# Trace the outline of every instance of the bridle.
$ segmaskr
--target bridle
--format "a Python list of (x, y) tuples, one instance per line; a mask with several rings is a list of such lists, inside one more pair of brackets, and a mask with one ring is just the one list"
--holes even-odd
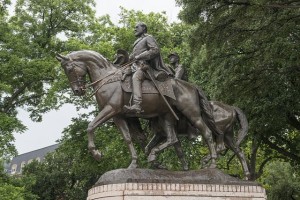
[(73, 63), (70, 64), (71, 66), (66, 67), (66, 69), (71, 76), (74, 77), (75, 77), (76, 80), (69, 82), (72, 84), (76, 83), (79, 87), (82, 90), (86, 90), (86, 84), (85, 86), (86, 81), (83, 77), (83, 76), (78, 75), (78, 73), (76, 71), (75, 67), (78, 67), (85, 71), (86, 71), (86, 68), (83, 67), (77, 64), (72, 60), (71, 59), (69, 60)]
[(95, 81), (91, 83), (86, 85), (86, 87), (89, 87), (95, 85), (95, 84), (100, 82), (100, 84), (94, 91), (90, 96), (90, 97), (94, 95), (98, 90), (110, 80), (110, 77), (120, 72), (121, 72), (136, 61), (137, 60), (134, 60), (124, 64), (118, 69), (116, 71), (106, 75), (106, 76)]
[(93, 96), (98, 90), (110, 80), (110, 77), (122, 71), (135, 62), (136, 60), (131, 61), (122, 65), (120, 68), (113, 72), (108, 74), (105, 76), (91, 83), (85, 85), (86, 81), (80, 76), (78, 75), (75, 69), (75, 67), (78, 67), (84, 70), (86, 70), (86, 68), (84, 68), (81, 66), (77, 64), (69, 57), (70, 61), (72, 62), (71, 64), (71, 68), (66, 70), (70, 71), (68, 72), (74, 74), (76, 78), (76, 80), (71, 82), (72, 85), (72, 83), (76, 83), (78, 84), (80, 89), (82, 90), (86, 90), (89, 87), (93, 86), (98, 83), (99, 85), (93, 92), (89, 97)]

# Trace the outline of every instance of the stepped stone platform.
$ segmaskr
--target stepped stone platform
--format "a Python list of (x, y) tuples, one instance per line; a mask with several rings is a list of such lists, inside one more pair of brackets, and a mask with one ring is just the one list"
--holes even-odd
[(118, 169), (104, 173), (93, 187), (89, 190), (87, 200), (165, 200), (167, 199), (182, 200), (261, 200), (266, 199), (266, 194), (264, 189), (259, 184), (254, 182), (241, 180), (228, 175), (217, 169), (207, 169), (187, 171), (172, 171), (162, 170), (140, 169)]

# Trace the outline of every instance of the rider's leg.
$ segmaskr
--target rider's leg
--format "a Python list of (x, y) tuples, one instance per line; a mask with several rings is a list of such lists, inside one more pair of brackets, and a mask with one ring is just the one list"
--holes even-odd
[(140, 69), (137, 69), (137, 70), (134, 74), (132, 78), (133, 94), (133, 105), (131, 106), (124, 106), (125, 110), (125, 111), (129, 112), (133, 112), (138, 113), (142, 112), (141, 106), (142, 100), (142, 82), (145, 78), (144, 72)]

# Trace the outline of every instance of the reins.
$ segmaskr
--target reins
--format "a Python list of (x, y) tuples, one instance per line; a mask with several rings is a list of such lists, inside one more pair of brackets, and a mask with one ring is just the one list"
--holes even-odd
[(101, 81), (109, 76), (110, 76), (117, 73), (118, 72), (122, 70), (124, 69), (122, 68), (125, 68), (129, 65), (133, 64), (135, 61), (134, 59), (133, 61), (126, 63), (119, 68), (119, 69), (112, 73), (107, 75), (108, 76), (106, 76), (95, 81), (91, 83), (86, 85), (86, 87), (88, 87), (92, 86), (97, 83)]
[(123, 64), (121, 67), (114, 72), (109, 74), (104, 77), (97, 80), (91, 83), (86, 85), (85, 87), (89, 87), (95, 85), (95, 84), (100, 82), (100, 86), (99, 86), (95, 89), (91, 95), (89, 95), (89, 98), (93, 96), (102, 86), (106, 84), (109, 79), (107, 79), (111, 76), (116, 74), (117, 73), (122, 71), (130, 65), (134, 63), (137, 60), (133, 60), (133, 61)]

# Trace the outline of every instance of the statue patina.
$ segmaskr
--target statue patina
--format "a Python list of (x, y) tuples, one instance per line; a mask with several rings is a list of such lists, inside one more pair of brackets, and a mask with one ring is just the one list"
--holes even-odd
[[(153, 74), (156, 79), (164, 79), (168, 76), (173, 74), (172, 73), (169, 68), (165, 67), (160, 53), (160, 49), (154, 37), (148, 34), (147, 33), (147, 26), (144, 22), (140, 22), (136, 24), (134, 31), (137, 38), (133, 45), (133, 50), (129, 58), (130, 61), (135, 61), (132, 68), (133, 72), (132, 82), (133, 90), (133, 106), (125, 106), (125, 110), (128, 112), (134, 112), (138, 113), (142, 112), (141, 106), (142, 100), (142, 91), (141, 86), (144, 79), (150, 79), (149, 75)], [(148, 71), (150, 74), (145, 73)]]
[[(123, 91), (121, 78), (123, 68), (117, 68), (100, 54), (94, 51), (83, 50), (73, 52), (65, 56), (57, 55), (57, 58), (60, 62), (69, 80), (72, 89), (75, 95), (84, 95), (86, 90), (85, 77), (88, 73), (92, 83), (90, 84), (94, 89), (97, 102), (102, 109), (93, 121), (89, 123), (87, 131), (88, 135), (88, 147), (95, 159), (100, 160), (102, 155), (96, 148), (94, 142), (94, 130), (108, 120), (112, 119), (121, 132), (128, 147), (131, 155), (132, 160), (129, 168), (137, 168), (137, 154), (132, 142), (128, 118), (134, 118), (139, 117), (148, 119), (151, 118), (157, 118), (161, 121), (161, 126), (168, 139), (151, 150), (148, 157), (148, 161), (151, 162), (155, 160), (158, 152), (172, 145), (177, 146), (180, 144), (176, 136), (176, 120), (159, 93), (142, 95), (143, 100), (141, 106), (143, 112), (139, 113), (129, 113), (124, 110), (124, 106), (130, 103), (131, 94)], [(169, 104), (179, 112), (183, 114), (203, 135), (208, 144), (211, 155), (211, 162), (210, 167), (216, 167), (216, 157), (217, 157), (215, 145), (213, 141), (212, 130), (216, 135), (223, 134), (215, 125), (209, 104), (203, 97), (199, 89), (187, 82), (175, 79), (171, 81), (172, 87), (174, 89), (175, 99), (169, 99)]]
[[(247, 163), (246, 158), (243, 152), (240, 148), (240, 145), (246, 136), (248, 132), (248, 122), (246, 116), (241, 109), (237, 107), (228, 105), (217, 101), (208, 101), (213, 111), (213, 116), (217, 126), (224, 134), (222, 135), (213, 135), (214, 140), (216, 144), (218, 157), (222, 152), (228, 149), (233, 151), (240, 161), (244, 172), (245, 179), (250, 179), (250, 174)], [(180, 120), (177, 122), (176, 127), (177, 134), (180, 135), (186, 136), (191, 140), (196, 138), (200, 134), (198, 130), (194, 128), (184, 116), (179, 114)], [(188, 79), (188, 75), (186, 70), (183, 65), (179, 64), (180, 58), (177, 52), (172, 52), (168, 57), (170, 63), (174, 70), (175, 78), (180, 79), (187, 81)], [(158, 121), (152, 120), (152, 132), (154, 136), (146, 147), (146, 153), (148, 152), (158, 144), (166, 139), (166, 137), (163, 131), (160, 127)], [(187, 162), (185, 158), (184, 154), (180, 146), (175, 146), (176, 153), (183, 164), (187, 169)], [(206, 166), (211, 157), (210, 153), (201, 160), (201, 163)], [(239, 129), (235, 139), (234, 135), (234, 125), (238, 122)], [(160, 167), (164, 167), (160, 162), (155, 164)]]
[(180, 58), (177, 52), (172, 52), (172, 53), (168, 55), (169, 61), (171, 65), (174, 70), (175, 76), (174, 74), (175, 78), (176, 78), (186, 81), (188, 81), (188, 75), (187, 71), (181, 63), (180, 65)]
[[(240, 148), (240, 145), (244, 140), (247, 135), (248, 131), (248, 122), (246, 117), (242, 110), (236, 107), (232, 106), (216, 101), (208, 101), (212, 107), (213, 111), (213, 115), (217, 126), (225, 135), (213, 135), (213, 137), (217, 147), (217, 154), (218, 156), (223, 152), (228, 149), (232, 150), (239, 159), (243, 169), (244, 173), (245, 179), (250, 179), (250, 174), (246, 158), (243, 152)], [(197, 137), (201, 134), (198, 130), (191, 126), (191, 125), (182, 115), (176, 125), (176, 130), (178, 135), (185, 136), (192, 140), (195, 138), (190, 138), (191, 133)], [(150, 142), (146, 145), (146, 153), (151, 151), (156, 145), (166, 140), (166, 136), (160, 126), (158, 121), (153, 121), (154, 125), (152, 125), (152, 132), (154, 135)], [(185, 157), (184, 153), (181, 148), (181, 146), (175, 146), (175, 151), (183, 166), (183, 169), (188, 169), (188, 164)], [(201, 161), (202, 165), (206, 166), (211, 158), (211, 154), (207, 154)], [(237, 124), (239, 128), (238, 132), (235, 137), (234, 130), (234, 126)], [(155, 162), (155, 165), (159, 168), (164, 168), (163, 164)]]
[[(121, 58), (117, 57), (115, 61), (116, 67), (100, 54), (94, 51), (83, 50), (73, 52), (65, 56), (57, 54), (57, 58), (60, 62), (69, 80), (72, 89), (75, 95), (84, 95), (86, 89), (85, 78), (88, 73), (92, 84), (88, 84), (93, 87), (97, 102), (102, 109), (93, 121), (89, 123), (87, 131), (88, 133), (88, 147), (95, 159), (99, 160), (102, 155), (96, 148), (94, 142), (94, 132), (96, 128), (110, 119), (112, 119), (121, 132), (128, 147), (132, 158), (129, 168), (137, 168), (137, 154), (132, 142), (132, 132), (141, 133), (139, 126), (138, 118), (155, 119), (159, 120), (160, 126), (166, 139), (152, 146), (149, 150), (148, 161), (151, 162), (155, 161), (157, 153), (170, 146), (174, 145), (178, 155), (183, 154), (180, 143), (177, 137), (176, 128), (176, 118), (170, 110), (174, 109), (188, 120), (203, 136), (208, 145), (210, 152), (211, 168), (216, 167), (216, 162), (217, 154), (213, 136), (222, 135), (222, 131), (216, 126), (211, 108), (205, 96), (201, 90), (190, 83), (177, 79), (173, 79), (169, 82), (175, 94), (174, 99), (169, 98), (167, 103), (161, 93), (143, 94), (142, 85), (145, 79), (151, 79), (156, 88), (155, 82), (170, 79), (172, 75), (172, 71), (168, 68), (164, 66), (157, 43), (153, 37), (147, 34), (147, 27), (144, 23), (138, 22), (135, 28), (135, 36), (139, 38), (135, 41), (133, 51), (130, 56), (130, 65), (120, 66), (123, 61), (117, 59), (127, 59), (126, 52), (119, 52), (126, 55)], [(133, 91), (132, 98), (130, 93), (126, 92), (122, 89), (122, 83), (124, 79), (124, 74), (128, 75), (131, 73), (124, 73), (125, 70), (133, 72), (132, 83)], [(139, 141), (145, 140), (145, 136), (139, 133)], [(183, 164), (183, 168), (187, 170), (187, 164)], [(131, 98), (134, 104), (131, 107)], [(157, 80), (152, 80), (153, 76)]]

